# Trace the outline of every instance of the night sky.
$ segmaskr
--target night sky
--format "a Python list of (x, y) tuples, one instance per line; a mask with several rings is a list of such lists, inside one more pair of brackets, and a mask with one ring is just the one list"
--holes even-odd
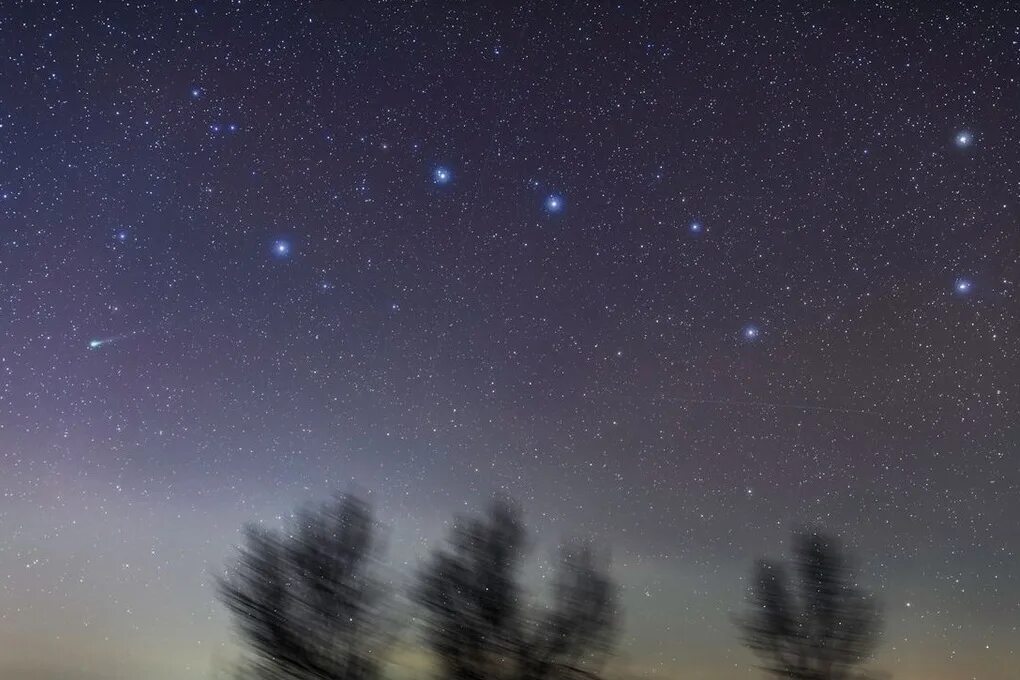
[(592, 536), (611, 548), (626, 614), (616, 667), (632, 677), (695, 680), (759, 678), (733, 624), (755, 558), (785, 555), (792, 528), (815, 522), (843, 536), (859, 559), (861, 582), (882, 595), (887, 631), (875, 667), (904, 680), (1007, 680), (1020, 664), (1020, 424), (1020, 11), (1003, 3), (745, 3), (208, 2), (9, 2), (0, 15), (0, 674), (18, 680), (219, 678), (235, 655), (227, 619), (210, 586), (250, 519), (276, 525), (296, 507), (351, 488), (370, 495), (387, 530), (393, 573), (409, 578), (456, 513), (478, 509), (495, 492), (520, 499), (534, 538), (531, 589), (541, 593), (546, 564), (563, 537)]

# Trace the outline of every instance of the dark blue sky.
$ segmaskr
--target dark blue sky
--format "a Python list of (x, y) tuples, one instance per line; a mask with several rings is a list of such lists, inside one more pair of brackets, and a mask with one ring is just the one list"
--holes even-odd
[(368, 490), (389, 527), (395, 572), (409, 573), (453, 513), (476, 508), (493, 493), (509, 493), (523, 502), (542, 559), (564, 535), (595, 536), (612, 548), (627, 610), (620, 664), (639, 677), (757, 678), (731, 624), (755, 557), (780, 553), (792, 527), (817, 522), (846, 537), (862, 561), (862, 580), (883, 594), (888, 632), (876, 665), (903, 680), (1007, 680), (1016, 670), (1020, 591), (1017, 569), (1020, 230), (1018, 226), (1018, 13), (983, 3), (779, 3), (772, 7), (668, 3), (15, 2), (0, 15), (0, 430), (0, 676), (204, 678), (232, 658), (226, 621), (208, 586), (247, 520), (271, 521), (340, 487)]

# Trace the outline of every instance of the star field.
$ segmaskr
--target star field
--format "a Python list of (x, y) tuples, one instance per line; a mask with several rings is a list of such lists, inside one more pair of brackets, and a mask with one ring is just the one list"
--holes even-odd
[(451, 518), (502, 492), (520, 499), (535, 537), (540, 572), (563, 536), (593, 536), (610, 547), (626, 613), (616, 666), (621, 678), (761, 678), (732, 623), (755, 558), (783, 553), (791, 528), (816, 522), (845, 537), (860, 560), (862, 578), (883, 599), (887, 630), (874, 666), (901, 680), (1008, 680), (1020, 662), (1020, 578), (1015, 520), (1020, 508), (1020, 213), (1020, 14), (993, 3), (558, 3), (215, 2), (197, 3), (15, 2), (0, 17), (0, 169), (0, 678), (221, 677), (233, 656), (232, 638), (210, 582), (249, 520), (277, 524), (301, 504), (350, 487), (368, 492), (387, 527), (394, 578), (411, 573)]

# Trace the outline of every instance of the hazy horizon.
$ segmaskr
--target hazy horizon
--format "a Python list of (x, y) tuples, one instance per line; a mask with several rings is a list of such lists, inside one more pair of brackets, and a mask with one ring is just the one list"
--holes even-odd
[[(0, 52), (7, 75), (0, 102), (0, 676), (14, 680), (227, 677), (238, 658), (233, 631), (211, 582), (232, 560), (246, 522), (277, 526), (296, 509), (345, 490), (365, 494), (378, 512), (400, 598), (453, 519), (502, 494), (520, 501), (533, 543), (523, 583), (529, 593), (544, 593), (557, 542), (579, 536), (610, 550), (624, 616), (610, 669), (629, 678), (708, 680), (765, 678), (735, 627), (758, 558), (788, 559), (791, 531), (813, 525), (841, 538), (858, 564), (859, 579), (883, 604), (885, 631), (869, 669), (899, 680), (1013, 680), (1018, 666), (1020, 443), (1020, 115), (1020, 8), (964, 3), (780, 3), (232, 2), (12, 2), (0, 16)], [(433, 659), (415, 637), (401, 654), (412, 665)]]

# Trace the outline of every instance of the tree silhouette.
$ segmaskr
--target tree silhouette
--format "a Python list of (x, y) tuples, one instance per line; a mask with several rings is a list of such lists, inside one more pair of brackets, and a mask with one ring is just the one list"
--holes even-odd
[(541, 616), (530, 616), (517, 575), (524, 555), (525, 533), (517, 506), (501, 500), (492, 504), (484, 516), (459, 522), (454, 527), (447, 548), (437, 552), (422, 574), (415, 598), (424, 607), (427, 642), (439, 658), (445, 676), (455, 680), (548, 679), (576, 676), (595, 677), (592, 669), (608, 648), (616, 612), (615, 586), (590, 548), (582, 547), (565, 551), (558, 571), (550, 610)]
[(763, 560), (757, 564), (749, 598), (750, 611), (739, 623), (745, 644), (765, 661), (765, 670), (776, 677), (804, 680), (846, 680), (865, 677), (855, 668), (869, 658), (880, 637), (881, 617), (873, 598), (858, 587), (847, 559), (835, 539), (816, 532), (795, 533), (793, 547), (796, 584), (792, 587), (782, 565)]
[[(423, 572), (416, 598), (425, 608), (427, 640), (439, 658), (448, 676), (460, 680), (480, 680), (505, 676), (506, 667), (519, 653), (522, 632), (519, 627), (520, 593), (516, 578), (523, 550), (524, 532), (516, 508), (507, 503), (493, 503), (485, 517), (471, 519), (454, 526), (448, 549), (437, 552), (428, 568)], [(500, 667), (505, 672), (496, 674), (493, 669)]]
[(385, 643), (380, 614), (381, 588), (371, 572), (377, 565), (376, 529), (368, 504), (352, 496), (341, 496), (331, 503), (300, 512), (284, 533), (249, 525), (235, 565), (218, 582), (218, 594), (231, 613), (246, 650), (245, 677), (265, 680), (290, 679), (370, 680), (378, 676), (380, 647)]
[(552, 609), (540, 620), (524, 657), (527, 665), (525, 678), (549, 678), (575, 675), (594, 677), (602, 658), (610, 648), (618, 617), (615, 585), (609, 576), (607, 568), (589, 545), (578, 545), (564, 549), (554, 585)]

